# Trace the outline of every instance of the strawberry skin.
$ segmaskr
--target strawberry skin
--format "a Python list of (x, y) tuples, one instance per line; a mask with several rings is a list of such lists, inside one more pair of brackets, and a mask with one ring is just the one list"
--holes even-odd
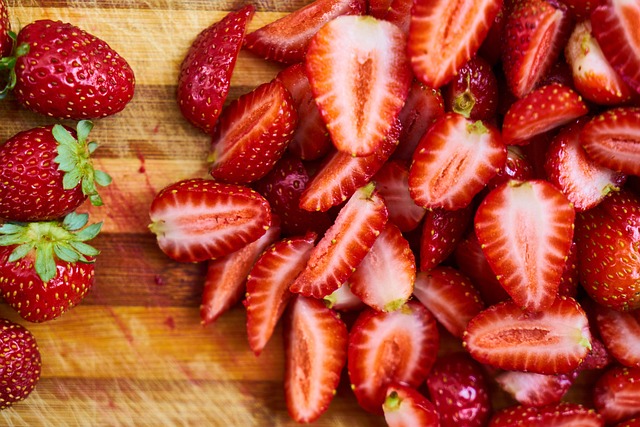
[(480, 56), (475, 56), (462, 67), (451, 82), (444, 87), (443, 92), (443, 97), (448, 111), (452, 111), (474, 120), (490, 120), (495, 116), (498, 102), (498, 86), (497, 79), (490, 64)]
[(40, 379), (41, 373), (41, 355), (35, 337), (25, 327), (7, 319), (0, 319), (0, 340), (3, 350), (0, 356), (0, 380), (4, 386), (0, 389), (0, 410), (3, 410), (28, 397), (34, 389)]
[(192, 43), (180, 67), (177, 91), (177, 99), (180, 110), (183, 115), (190, 123), (208, 133), (212, 132), (228, 95), (231, 78), (240, 49), (244, 40), (246, 28), (255, 11), (255, 6), (247, 5), (237, 10), (230, 12), (220, 21), (213, 24), (201, 32)]
[(528, 372), (514, 371), (505, 371), (498, 374), (494, 379), (499, 386), (521, 405), (538, 407), (553, 404), (560, 402), (563, 397), (572, 385), (579, 371), (575, 370), (567, 374), (551, 375), (546, 375)]
[(0, 58), (10, 55), (13, 45), (13, 41), (8, 33), (11, 29), (9, 18), (8, 9), (5, 0), (0, 0)]
[(464, 208), (456, 210), (448, 210), (440, 208), (435, 208), (428, 210), (423, 220), (420, 241), (420, 271), (427, 271), (441, 264), (456, 248), (471, 225), (474, 208), (470, 205)]
[(513, 427), (517, 426), (538, 427), (604, 427), (603, 417), (598, 414), (594, 410), (575, 403), (562, 402), (560, 403), (548, 405), (541, 408), (519, 405), (505, 408), (495, 413), (491, 419), (487, 427)]
[(71, 24), (48, 20), (38, 20), (23, 27), (18, 36), (16, 45), (29, 44), (29, 52), (17, 58), (15, 69), (17, 80), (13, 92), (17, 101), (26, 108), (32, 111), (55, 118), (79, 120), (104, 117), (122, 111), (134, 95), (135, 81), (134, 73), (128, 63), (104, 41)]
[(390, 427), (411, 427), (415, 426), (430, 427), (439, 427), (440, 425), (438, 412), (432, 403), (415, 389), (399, 383), (389, 385), (383, 406), (383, 410), (386, 423)]
[(595, 409), (603, 418), (608, 425), (631, 418), (640, 416), (640, 368), (631, 368), (614, 365), (606, 370), (600, 377), (593, 388), (593, 398)]

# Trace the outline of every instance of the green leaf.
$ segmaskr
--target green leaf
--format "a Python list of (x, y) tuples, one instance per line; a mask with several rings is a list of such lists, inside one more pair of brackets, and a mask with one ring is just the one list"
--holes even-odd
[(80, 229), (85, 226), (88, 222), (88, 218), (89, 218), (88, 214), (84, 213), (80, 214), (75, 212), (71, 212), (64, 217), (63, 224), (64, 228), (70, 231), (75, 231)]
[[(96, 256), (101, 252), (92, 246), (82, 242), (76, 241), (71, 241), (70, 244), (73, 248), (77, 250), (78, 252), (79, 253), (83, 255), (95, 257)], [(85, 260), (85, 262), (89, 262), (87, 261)]]
[(63, 145), (74, 146), (78, 142), (65, 127), (61, 125), (57, 124), (52, 128), (52, 133), (54, 137), (57, 142)]
[(25, 55), (29, 52), (30, 48), (30, 45), (26, 43), (19, 44), (16, 48), (14, 53), (16, 57), (19, 57)]
[(97, 194), (97, 190), (95, 186), (93, 179), (88, 179), (84, 178), (86, 179), (82, 179), (82, 191), (84, 195), (91, 196)]
[(72, 262), (77, 262), (80, 258), (80, 254), (74, 250), (67, 246), (63, 244), (54, 244), (53, 249), (54, 247), (54, 252), (58, 258), (64, 261), (74, 263)]
[(0, 235), (0, 246), (9, 246), (24, 243), (24, 238), (22, 233), (18, 233), (16, 234), (12, 234)]
[(88, 153), (93, 154), (98, 147), (99, 145), (94, 141), (92, 141), (87, 144)]
[(72, 170), (77, 167), (78, 163), (78, 156), (75, 147), (66, 145), (59, 145), (57, 149), (57, 155), (53, 161), (59, 164), (59, 169), (64, 171), (68, 171)]
[(56, 273), (56, 265), (53, 254), (53, 245), (48, 242), (40, 245), (36, 251), (35, 264), (35, 268), (36, 272), (42, 281), (46, 283), (55, 277)]
[(104, 204), (102, 199), (98, 193), (94, 194), (89, 197), (90, 203), (94, 206), (103, 206)]
[(105, 172), (99, 170), (95, 170), (94, 173), (94, 179), (97, 184), (101, 186), (108, 186), (112, 181), (112, 177), (108, 174)]
[(67, 190), (77, 187), (81, 180), (81, 176), (78, 170), (77, 169), (73, 169), (73, 170), (66, 172), (63, 178), (63, 188)]
[(87, 138), (93, 127), (93, 123), (89, 120), (80, 120), (77, 125), (76, 130), (78, 137), (78, 141), (82, 143), (86, 142)]
[(76, 233), (76, 241), (84, 242), (92, 239), (98, 235), (100, 231), (103, 224), (102, 222), (91, 224), (91, 225), (81, 230)]
[(0, 234), (13, 234), (24, 231), (25, 227), (23, 224), (15, 223), (6, 223), (0, 226)]
[(14, 262), (19, 260), (26, 256), (34, 247), (34, 243), (26, 243), (19, 245), (13, 250), (8, 259), (9, 262)]

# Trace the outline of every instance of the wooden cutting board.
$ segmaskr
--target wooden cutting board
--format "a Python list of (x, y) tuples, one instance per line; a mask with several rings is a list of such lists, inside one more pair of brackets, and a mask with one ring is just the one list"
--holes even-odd
[[(292, 426), (284, 402), (282, 337), (279, 329), (261, 357), (254, 357), (247, 344), (244, 310), (238, 306), (209, 327), (201, 327), (198, 310), (204, 277), (204, 266), (173, 263), (159, 251), (147, 227), (149, 202), (159, 189), (179, 179), (206, 175), (205, 161), (210, 139), (183, 121), (175, 102), (175, 90), (179, 65), (193, 39), (201, 30), (222, 18), (227, 12), (243, 5), (244, 1), (218, 0), (41, 0), (7, 0), (14, 30), (40, 17), (71, 22), (106, 41), (129, 61), (135, 72), (137, 81), (135, 98), (121, 114), (97, 121), (91, 136), (102, 145), (97, 152), (99, 167), (112, 175), (115, 182), (102, 193), (106, 206), (89, 210), (94, 221), (104, 220), (103, 232), (93, 243), (102, 251), (96, 267), (97, 279), (94, 289), (82, 304), (53, 322), (28, 325), (5, 305), (0, 305), (0, 314), (24, 324), (36, 335), (43, 357), (42, 379), (28, 400), (0, 413), (0, 425), (31, 426), (87, 425), (92, 426), (142, 425), (155, 426), (189, 425), (206, 426)], [(383, 418), (368, 415), (358, 407), (345, 377), (327, 413), (317, 422), (317, 426), (384, 426)], [(233, 79), (230, 100), (271, 79), (280, 68), (242, 52)], [(23, 110), (10, 98), (0, 104), (0, 141), (31, 127), (53, 122), (49, 119)], [(255, 29), (309, 2), (305, 0), (251, 0), (258, 10), (249, 29)]]

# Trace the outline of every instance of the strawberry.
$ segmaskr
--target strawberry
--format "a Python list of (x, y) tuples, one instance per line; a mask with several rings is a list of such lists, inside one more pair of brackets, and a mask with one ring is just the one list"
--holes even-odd
[(615, 425), (615, 427), (640, 427), (640, 418), (635, 418), (627, 420)]
[(640, 108), (634, 107), (618, 107), (604, 112), (592, 118), (585, 126), (580, 134), (580, 140), (588, 155), (596, 162), (610, 169), (629, 174), (640, 175)]
[(428, 208), (438, 207), (453, 210), (459, 209), (469, 205), (472, 199), (503, 166), (506, 160), (506, 150), (497, 128), (482, 121), (473, 121), (455, 113), (447, 113), (437, 119), (422, 138), (414, 154), (409, 175), (409, 186), (412, 197), (418, 205)]
[(310, 42), (306, 58), (306, 69), (313, 93), (334, 144), (338, 150), (355, 156), (367, 156), (379, 150), (402, 109), (407, 96), (412, 77), (408, 59), (405, 53), (406, 37), (398, 27), (393, 24), (367, 16), (340, 16), (323, 26)]
[(482, 43), (502, 5), (502, 0), (486, 0), (470, 2), (460, 1), (440, 1), (416, 0), (411, 11), (408, 45), (408, 51), (413, 69), (417, 78), (430, 87), (439, 88), (452, 79), (463, 66), (477, 51)]
[(631, 418), (640, 416), (640, 368), (633, 368), (618, 366), (614, 365), (606, 370), (597, 381), (593, 390), (593, 397), (595, 409), (603, 418), (606, 423), (610, 424), (622, 421)]
[(505, 144), (516, 145), (523, 145), (528, 143), (532, 137), (561, 126), (587, 113), (588, 109), (578, 94), (569, 87), (556, 83), (552, 83), (536, 89), (514, 103), (507, 112), (504, 118), (502, 132)]
[(260, 354), (269, 340), (292, 295), (288, 288), (295, 278), (305, 266), (315, 242), (316, 237), (315, 233), (309, 233), (302, 237), (286, 238), (275, 243), (260, 256), (248, 275), (246, 286), (246, 298), (244, 302), (247, 312), (247, 331), (250, 348), (256, 355)]
[[(0, 0), (0, 60), (4, 57), (10, 55), (11, 51), (13, 47), (13, 40), (10, 34), (11, 30), (11, 26), (9, 18), (8, 9), (5, 0)], [(0, 64), (2, 64), (1, 60)]]
[(86, 243), (99, 233), (102, 223), (98, 223), (87, 226), (88, 214), (69, 213), (62, 221), (47, 221), (24, 223), (6, 223), (0, 227), (0, 291), (6, 302), (17, 311), (20, 316), (29, 322), (44, 322), (58, 317), (81, 301), (92, 287), (95, 280), (94, 263), (99, 251)]
[(494, 379), (499, 386), (521, 405), (538, 407), (552, 404), (560, 402), (563, 397), (573, 384), (578, 372), (577, 370), (566, 374), (552, 375), (545, 375), (536, 373), (516, 371), (505, 371), (498, 374)]
[(456, 248), (458, 244), (462, 239), (470, 225), (473, 213), (473, 207), (470, 205), (464, 208), (453, 211), (440, 208), (434, 208), (429, 210), (425, 216), (422, 226), (420, 241), (420, 271), (427, 271), (442, 263)]
[(507, 146), (507, 158), (504, 166), (487, 184), (487, 189), (491, 190), (512, 179), (523, 181), (535, 178), (533, 168), (528, 158), (521, 149), (521, 147), (511, 145), (513, 146)]
[[(503, 34), (507, 14), (506, 12), (509, 2), (503, 2), (503, 6), (499, 10), (495, 17), (493, 22), (490, 27), (488, 32), (479, 49), (477, 55), (488, 61), (492, 67), (499, 63), (501, 58)], [(499, 69), (502, 67), (496, 67)]]
[(621, 312), (604, 307), (598, 305), (596, 309), (596, 322), (598, 330), (609, 354), (613, 356), (618, 362), (625, 366), (640, 368), (640, 312), (636, 310), (627, 313)]
[(314, 248), (307, 264), (290, 288), (292, 292), (319, 298), (325, 297), (337, 289), (348, 279), (370, 250), (379, 234), (383, 231), (388, 219), (388, 213), (383, 201), (372, 183), (357, 190), (340, 211), (334, 223)]
[(0, 340), (3, 350), (0, 356), (0, 380), (3, 386), (0, 392), (0, 410), (3, 410), (28, 397), (40, 380), (41, 372), (41, 354), (35, 338), (32, 333), (23, 326), (6, 319), (0, 319)]
[(291, 140), (297, 124), (297, 114), (292, 97), (279, 80), (272, 80), (241, 96), (226, 107), (220, 116), (212, 138), (212, 145), (208, 159), (211, 176), (217, 180), (244, 184), (254, 182), (268, 173), (283, 154)]
[(564, 195), (549, 183), (540, 180), (511, 181), (493, 190), (487, 195), (478, 208), (474, 221), (476, 234), (486, 258), (501, 284), (518, 306), (530, 311), (542, 311), (552, 305), (556, 297), (566, 261), (572, 243), (575, 211)]
[(579, 276), (578, 265), (578, 251), (574, 235), (574, 239), (569, 250), (563, 271), (558, 290), (558, 295), (575, 298), (578, 291)]
[(308, 423), (317, 419), (328, 407), (335, 393), (347, 355), (348, 332), (346, 326), (332, 310), (325, 307), (321, 301), (297, 295), (291, 303), (284, 326), (285, 356), (285, 392), (287, 409), (293, 420), (300, 423)]
[(386, 423), (390, 427), (411, 427), (415, 426), (432, 427), (440, 427), (438, 412), (432, 403), (415, 389), (399, 383), (395, 383), (388, 386), (385, 400), (383, 404), (383, 410)]
[(111, 181), (109, 175), (93, 168), (90, 155), (97, 149), (97, 144), (87, 139), (93, 125), (88, 121), (80, 121), (77, 126), (77, 131), (62, 125), (50, 125), (36, 128), (21, 132), (8, 139), (0, 148), (0, 217), (15, 221), (41, 221), (58, 219), (75, 210), (88, 198), (94, 206), (103, 205), (95, 185), (108, 185)]
[(154, 198), (149, 210), (151, 222), (149, 228), (156, 236), (159, 247), (169, 257), (180, 262), (197, 262), (221, 257), (229, 254), (256, 240), (265, 233), (271, 224), (271, 212), (267, 201), (255, 191), (243, 186), (232, 184), (226, 184), (198, 178), (177, 181), (162, 189)]
[(438, 358), (427, 377), (426, 382), (431, 398), (440, 416), (440, 427), (479, 427), (485, 425), (489, 417), (491, 409), (488, 385), (481, 366), (464, 352), (458, 352)]
[(572, 29), (572, 20), (566, 9), (559, 4), (544, 0), (515, 0), (509, 9), (505, 22), (503, 39), (502, 62), (508, 88), (518, 98), (522, 97), (531, 91), (542, 77), (547, 73), (560, 54)]
[(365, 308), (366, 306), (359, 298), (352, 293), (348, 282), (346, 282), (335, 291), (323, 298), (324, 303), (330, 308), (340, 311), (359, 311)]
[(104, 41), (71, 24), (59, 21), (39, 20), (24, 26), (17, 36), (14, 61), (15, 66), (11, 72), (9, 89), (12, 89), (16, 99), (22, 106), (34, 112), (56, 118), (77, 120), (99, 118), (115, 114), (124, 109), (134, 95), (135, 81), (134, 72), (126, 61)]
[(603, 427), (604, 423), (602, 417), (593, 410), (575, 403), (562, 402), (560, 403), (548, 405), (541, 408), (529, 407), (522, 405), (514, 406), (505, 408), (495, 413), (490, 420), (489, 427), (512, 427), (516, 426), (539, 427)]
[(603, 306), (622, 311), (634, 310), (640, 308), (640, 293), (638, 289), (637, 271), (640, 267), (639, 241), (640, 237), (640, 199), (628, 191), (622, 191), (608, 195), (598, 206), (585, 212), (579, 213), (576, 220), (575, 233), (578, 252), (578, 266), (580, 282), (591, 298)]
[(498, 86), (497, 79), (489, 63), (478, 55), (471, 59), (460, 69), (451, 82), (446, 85), (443, 90), (443, 96), (447, 110), (455, 112), (473, 120), (488, 120), (494, 117), (497, 109), (498, 95)]
[(347, 365), (351, 386), (360, 405), (369, 412), (382, 415), (382, 406), (385, 400), (387, 387), (392, 383), (399, 382), (416, 388), (426, 377), (436, 359), (439, 343), (438, 332), (434, 318), (424, 306), (415, 302), (411, 302), (392, 313), (378, 312), (372, 309), (365, 309), (358, 317), (352, 327), (349, 337)]
[(561, 3), (565, 4), (568, 8), (569, 12), (576, 18), (581, 21), (581, 20), (588, 19), (594, 7), (598, 5), (599, 1), (591, 0), (562, 0)]
[(591, 335), (586, 314), (574, 299), (559, 296), (552, 305), (542, 312), (532, 313), (524, 311), (514, 302), (506, 301), (490, 307), (475, 316), (469, 323), (463, 337), (465, 347), (476, 360), (506, 370), (518, 370), (543, 374), (559, 374), (568, 373), (577, 368), (587, 354), (590, 347)]
[(408, 33), (410, 25), (410, 14), (413, 4), (413, 0), (369, 0), (369, 13), (371, 16), (391, 22), (398, 26), (404, 33)]
[(239, 52), (243, 43), (247, 27), (253, 16), (256, 8), (252, 5), (247, 5), (239, 9), (231, 12), (221, 20), (201, 31), (192, 43), (180, 66), (177, 91), (177, 102), (183, 116), (193, 125), (207, 133), (212, 133), (229, 92), (231, 78)]

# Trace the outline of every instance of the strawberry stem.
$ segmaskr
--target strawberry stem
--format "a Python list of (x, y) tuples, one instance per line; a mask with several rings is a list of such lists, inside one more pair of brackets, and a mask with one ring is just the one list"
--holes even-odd
[(12, 31), (8, 31), (8, 34), (12, 41), (13, 45), (12, 51), (13, 52), (11, 56), (0, 58), (0, 80), (5, 80), (5, 86), (0, 89), (0, 100), (4, 99), (15, 86), (17, 82), (17, 78), (15, 70), (15, 66), (18, 58), (27, 54), (30, 48), (28, 44), (24, 43), (17, 45), (17, 37), (16, 33)]

